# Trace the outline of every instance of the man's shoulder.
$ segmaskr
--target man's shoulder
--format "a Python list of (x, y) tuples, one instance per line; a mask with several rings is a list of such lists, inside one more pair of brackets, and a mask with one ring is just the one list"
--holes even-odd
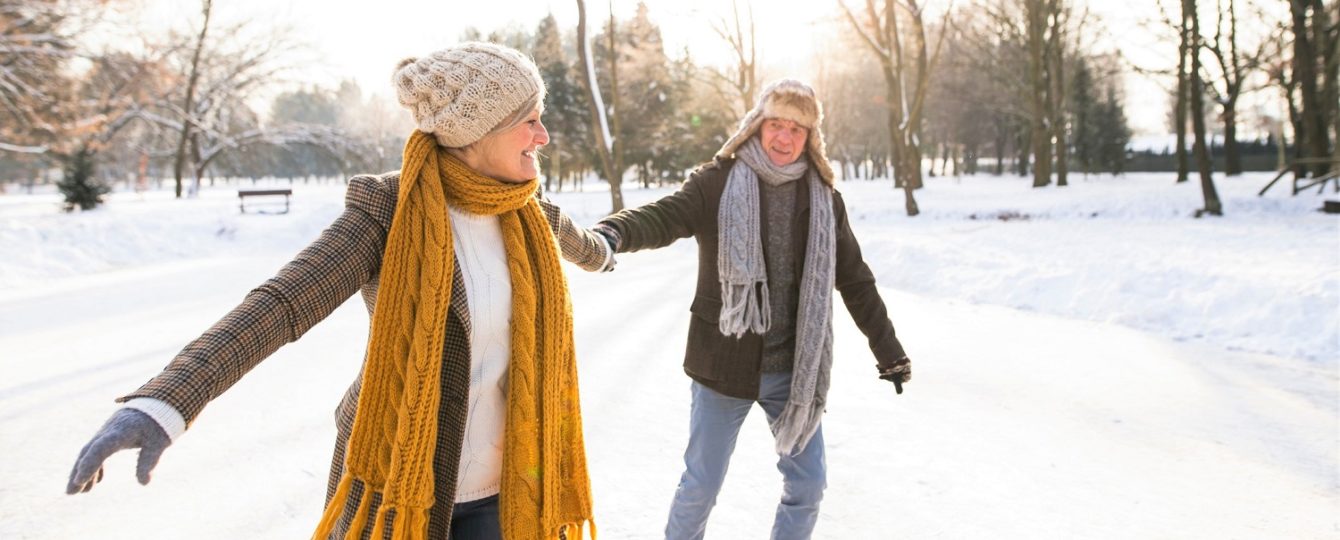
[(697, 166), (689, 175), (689, 180), (703, 185), (720, 184), (724, 183), (735, 160), (734, 158), (724, 157), (714, 157), (713, 159)]

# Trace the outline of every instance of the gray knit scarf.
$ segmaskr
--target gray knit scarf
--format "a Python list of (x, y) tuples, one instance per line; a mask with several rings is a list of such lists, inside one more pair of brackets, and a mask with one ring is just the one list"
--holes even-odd
[(758, 180), (779, 186), (808, 175), (810, 200), (809, 228), (802, 274), (800, 278), (795, 352), (790, 393), (785, 409), (771, 424), (778, 454), (796, 455), (802, 451), (819, 427), (829, 385), (832, 356), (832, 293), (835, 283), (835, 222), (832, 209), (832, 190), (803, 159), (779, 168), (771, 162), (757, 137), (752, 137), (736, 151), (737, 162), (731, 168), (722, 197), (718, 216), (719, 234), (718, 268), (722, 289), (722, 308), (718, 327), (724, 335), (743, 336), (747, 330), (761, 335), (768, 330), (770, 320), (767, 280), (762, 249)]

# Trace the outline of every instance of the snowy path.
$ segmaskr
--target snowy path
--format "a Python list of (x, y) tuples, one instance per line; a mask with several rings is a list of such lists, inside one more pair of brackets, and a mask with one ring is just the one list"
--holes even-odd
[[(915, 359), (916, 377), (902, 397), (876, 378), (865, 342), (838, 304), (834, 390), (825, 423), (830, 484), (816, 538), (1333, 538), (1340, 533), (1340, 414), (1335, 373), (1290, 360), (1182, 343), (1121, 327), (908, 295), (886, 288), (884, 293), (900, 335)], [(61, 492), (75, 453), (111, 410), (110, 398), (132, 389), (162, 366), (181, 345), (213, 321), (285, 260), (274, 255), (186, 262), (82, 277), (0, 293), (0, 454), (6, 458), (0, 484), (0, 538), (300, 538), (308, 534), (321, 505), (333, 431), (331, 411), (358, 367), (367, 325), (361, 302), (351, 301), (297, 343), (286, 347), (210, 406), (191, 431), (169, 449), (148, 489), (134, 484), (132, 457), (113, 458), (105, 481), (91, 494), (69, 498)], [(586, 431), (601, 538), (657, 538), (678, 476), (687, 426), (688, 380), (680, 370), (695, 261), (691, 241), (656, 252), (623, 256), (618, 271), (611, 275), (572, 274)], [(766, 538), (779, 488), (765, 423), (757, 410), (746, 424), (709, 532), (714, 539)]]

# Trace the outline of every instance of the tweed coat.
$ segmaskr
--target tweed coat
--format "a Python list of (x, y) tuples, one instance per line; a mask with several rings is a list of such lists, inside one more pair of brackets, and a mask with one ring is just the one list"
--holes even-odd
[[(376, 175), (362, 175), (350, 179), (345, 210), (322, 234), (275, 275), (250, 292), (236, 308), (182, 350), (160, 374), (118, 402), (137, 397), (157, 398), (174, 406), (190, 426), (208, 402), (222, 394), (250, 370), (284, 344), (294, 341), (360, 290), (370, 317), (375, 307), (382, 256), (397, 201), (399, 172)], [(431, 538), (447, 540), (455, 494), (457, 466), (465, 428), (471, 356), (468, 304), (459, 263), (454, 270), (444, 344), (438, 438), (433, 467), (435, 504), (430, 511), (429, 530)], [(607, 259), (608, 243), (598, 235), (578, 227), (552, 203), (539, 199), (564, 258), (589, 271), (600, 270)], [(327, 495), (328, 503), (342, 474), (344, 457), (361, 388), (361, 374), (350, 386), (336, 410), (337, 435)], [(355, 481), (345, 512), (331, 538), (343, 538), (364, 487)], [(362, 537), (370, 534), (371, 522)]]
[[(729, 158), (718, 158), (694, 171), (677, 192), (639, 208), (625, 210), (601, 220), (600, 225), (615, 229), (619, 237), (618, 252), (624, 252), (663, 247), (681, 238), (694, 237), (698, 244), (698, 279), (696, 293), (690, 308), (691, 316), (684, 365), (685, 372), (696, 381), (722, 394), (742, 399), (757, 399), (762, 362), (763, 340), (761, 335), (750, 332), (739, 338), (721, 334), (718, 323), (722, 305), (718, 266), (718, 213), (729, 170), (736, 160)], [(905, 355), (875, 284), (874, 276), (862, 258), (859, 245), (851, 230), (842, 195), (835, 191), (833, 198), (836, 239), (836, 265), (835, 284), (856, 324), (866, 336), (879, 367), (888, 367)], [(799, 180), (792, 217), (795, 270), (797, 276), (802, 274), (809, 224), (811, 181), (808, 176)], [(762, 239), (768, 237), (768, 220), (762, 219), (760, 226)], [(760, 190), (760, 206), (766, 196), (766, 190)]]

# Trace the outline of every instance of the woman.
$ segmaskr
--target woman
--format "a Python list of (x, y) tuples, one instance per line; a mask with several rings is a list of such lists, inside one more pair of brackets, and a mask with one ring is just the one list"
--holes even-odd
[(592, 515), (577, 393), (570, 304), (558, 254), (591, 271), (608, 269), (612, 253), (603, 238), (578, 228), (555, 207), (538, 198), (536, 151), (549, 140), (540, 118), (545, 89), (535, 64), (515, 50), (487, 43), (469, 43), (401, 62), (393, 77), (400, 103), (411, 110), (419, 129), (407, 140), (401, 172), (352, 178), (345, 212), (311, 245), (202, 336), (187, 346), (160, 375), (119, 401), (125, 403), (82, 450), (66, 489), (70, 494), (89, 490), (101, 477), (104, 458), (120, 449), (141, 448), (137, 474), (143, 485), (162, 452), (211, 401), (282, 344), (293, 341), (360, 289), (371, 314), (372, 328), (363, 369), (342, 400), (326, 507), (313, 538), (402, 538), (469, 539), (578, 537)]

